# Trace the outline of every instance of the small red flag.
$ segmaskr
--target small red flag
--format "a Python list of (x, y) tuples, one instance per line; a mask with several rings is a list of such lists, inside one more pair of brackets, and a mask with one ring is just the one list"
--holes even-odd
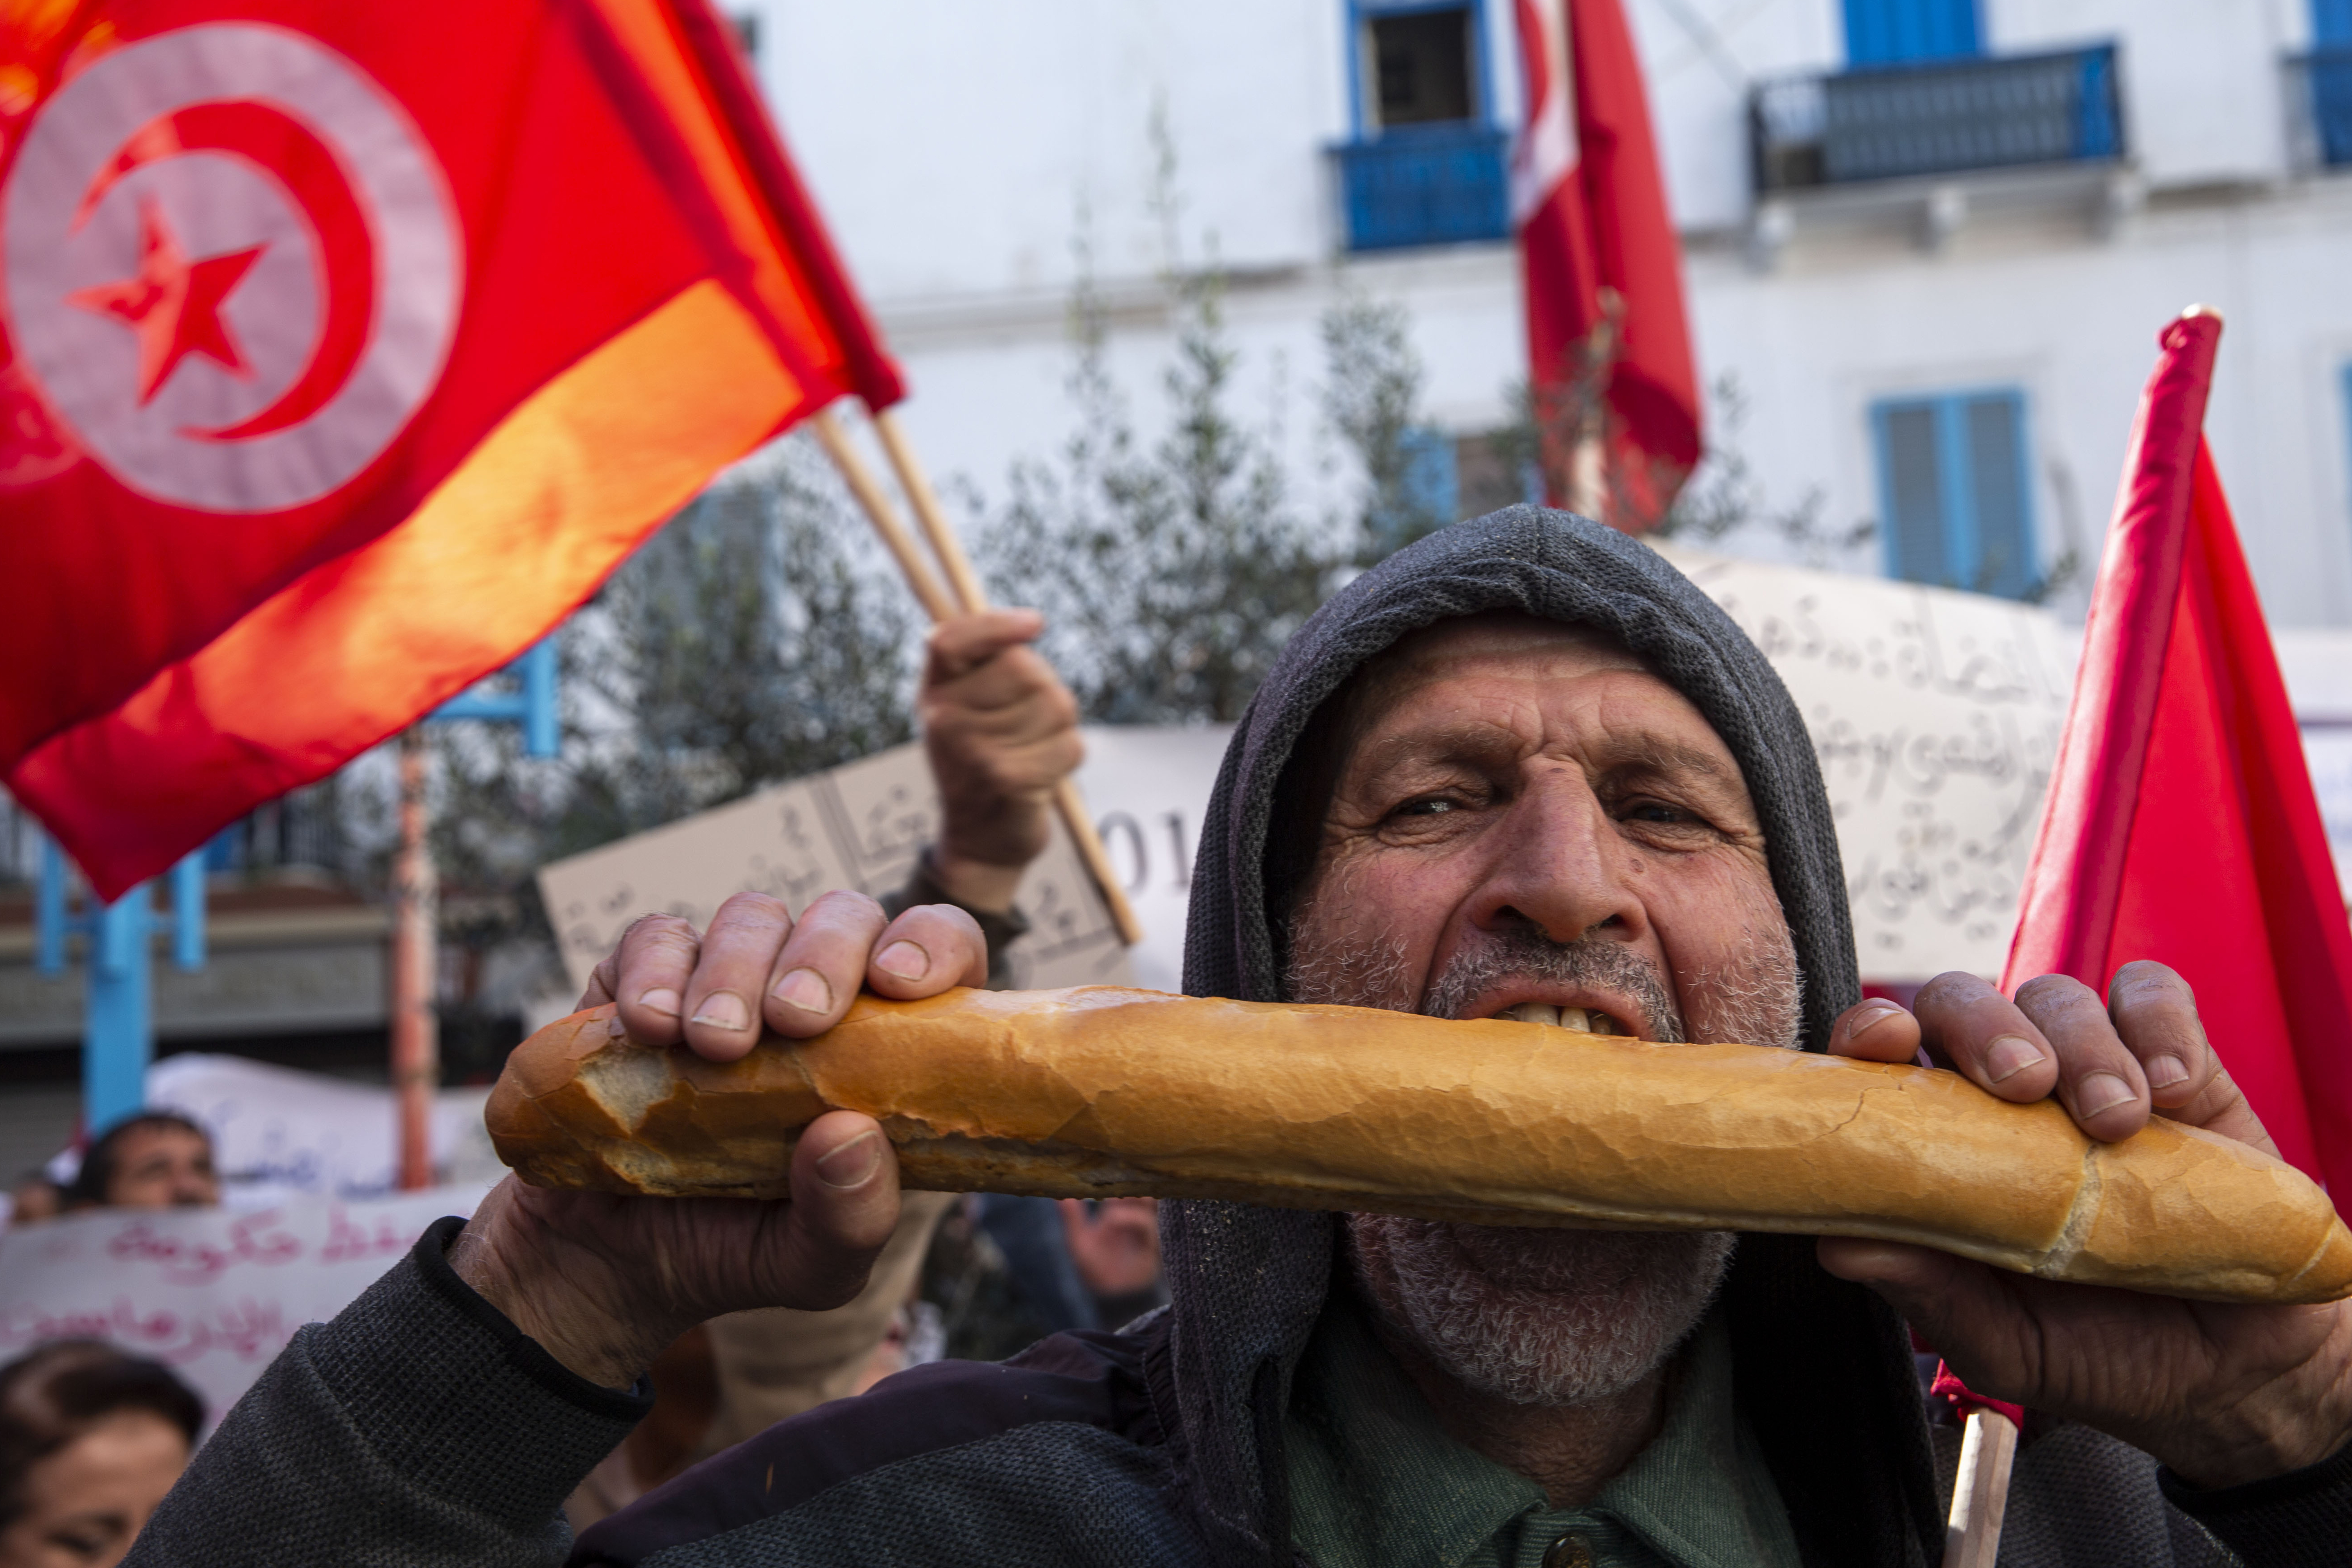
[[(1679, 247), (1666, 203), (1640, 66), (1619, 0), (1515, 0), (1528, 111), (1510, 169), (1512, 207), (1522, 251), (1532, 397), (1547, 429), (1559, 410), (1573, 406), (1580, 386), (1605, 375), (1605, 522), (1634, 531), (1660, 522), (1701, 454), (1701, 405), (1683, 298)], [(1547, 453), (1545, 468), (1555, 479), (1569, 468), (1567, 454)], [(1596, 357), (1596, 333), (1614, 334), (1614, 345)]]
[(2189, 981), (2211, 1044), (2287, 1160), (2330, 1186), (2341, 1207), (2352, 1194), (2352, 932), (2275, 654), (2201, 426), (2221, 321), (2195, 310), (2164, 329), (2159, 361), (2145, 392), (2086, 628), (2084, 655), (2003, 983), (2006, 989), (2043, 973), (2067, 973), (2102, 993), (2119, 965), (2139, 958), (2164, 962)]
[(716, 470), (847, 391), (887, 405), (901, 389), (751, 87), (734, 42), (707, 0), (413, 0), (395, 7), (292, 0), (107, 0), (0, 9), (0, 770), (108, 897), (159, 870), (255, 805), (325, 773), (536, 642)]

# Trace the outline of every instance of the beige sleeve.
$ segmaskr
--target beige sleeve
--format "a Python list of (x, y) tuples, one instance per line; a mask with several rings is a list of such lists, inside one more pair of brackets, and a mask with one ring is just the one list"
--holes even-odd
[(719, 1407), (695, 1456), (698, 1459), (743, 1441), (778, 1422), (854, 1391), (897, 1310), (913, 1294), (932, 1235), (956, 1196), (939, 1193), (906, 1192), (898, 1228), (879, 1257), (866, 1289), (847, 1305), (825, 1311), (766, 1309), (724, 1315), (708, 1324), (719, 1389)]

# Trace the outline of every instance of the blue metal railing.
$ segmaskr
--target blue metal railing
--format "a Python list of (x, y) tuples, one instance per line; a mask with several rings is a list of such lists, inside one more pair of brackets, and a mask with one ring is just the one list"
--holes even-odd
[(2291, 93), (2305, 121), (2308, 155), (2321, 165), (2335, 167), (2352, 165), (2352, 45), (2324, 45), (2288, 61), (2290, 74), (2298, 79)]
[(1944, 61), (1790, 79), (1759, 84), (1749, 102), (1752, 174), (1759, 193), (2037, 164), (2116, 160), (2126, 150), (2114, 45), (2037, 55)]
[(1484, 124), (1467, 123), (1391, 128), (1376, 138), (1330, 148), (1339, 174), (1350, 251), (1364, 251), (1506, 238), (1510, 232), (1506, 173), (1507, 132)]

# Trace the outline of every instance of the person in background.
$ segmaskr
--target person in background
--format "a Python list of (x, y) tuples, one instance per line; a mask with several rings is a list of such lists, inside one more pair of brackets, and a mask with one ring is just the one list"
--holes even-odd
[(0, 1368), (0, 1568), (110, 1568), (121, 1561), (147, 1519), (184, 1469), (205, 1417), (203, 1401), (162, 1363), (131, 1356), (97, 1341), (55, 1341)]
[[(971, 916), (985, 941), (991, 988), (1013, 984), (1006, 949), (1029, 929), (1014, 900), (1023, 875), (1050, 842), (1054, 788), (1083, 761), (1076, 701), (1032, 644), (1044, 626), (1036, 611), (1008, 608), (952, 618), (930, 633), (916, 708), (941, 809), (940, 830), (899, 891), (882, 901), (891, 916), (918, 905), (952, 905)], [(565, 1510), (576, 1531), (595, 1521), (688, 1466), (812, 1406), (858, 1393), (903, 1362), (904, 1347), (890, 1341), (908, 1310), (933, 1232), (955, 1199), (950, 1194), (908, 1193), (898, 1226), (858, 1297), (827, 1312), (772, 1309), (725, 1315), (689, 1331), (654, 1364), (657, 1411), (571, 1496)], [(1102, 1229), (1103, 1275), (1119, 1301), (1157, 1304), (1157, 1232), (1150, 1231), (1149, 1277), (1137, 1270), (1136, 1215), (1080, 1224), (1089, 1241)], [(831, 998), (807, 998), (792, 989), (797, 981), (821, 981), (808, 972), (782, 977), (766, 999), (723, 994), (707, 999), (693, 1024), (754, 1030), (763, 1008), (825, 1009)], [(1040, 1205), (1046, 1267), (1059, 1267), (1092, 1320), (1094, 1279), (1069, 1252), (1061, 1218), (1049, 1200), (998, 1199), (985, 1201)], [(791, 924), (781, 903), (773, 910), (782, 928)]]
[(1071, 1199), (1058, 1200), (1066, 1249), (1091, 1300), (1099, 1327), (1117, 1331), (1168, 1300), (1161, 1280), (1157, 1200), (1150, 1198), (1114, 1198), (1093, 1202)]
[(211, 1138), (198, 1123), (177, 1112), (152, 1110), (139, 1112), (112, 1126), (91, 1145), (72, 1182), (62, 1192), (62, 1208), (67, 1214), (96, 1207), (150, 1208), (218, 1206), (221, 1193)]

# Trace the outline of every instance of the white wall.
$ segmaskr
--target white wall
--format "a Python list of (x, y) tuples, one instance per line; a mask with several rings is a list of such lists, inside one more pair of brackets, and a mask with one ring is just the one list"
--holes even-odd
[[(2072, 524), (2090, 550), (2103, 531), (2157, 327), (2192, 300), (2217, 305), (2229, 321), (2209, 426), (2270, 614), (2283, 624), (2352, 624), (2352, 483), (2340, 367), (2352, 361), (2352, 178), (2304, 179), (2286, 173), (2279, 56), (2303, 43), (2307, 0), (1984, 0), (1989, 44), (1997, 53), (2121, 40), (2127, 132), (2147, 207), (2102, 239), (2080, 201), (1977, 216), (1937, 255), (1914, 244), (1906, 208), (1825, 225), (1807, 218), (1770, 274), (1750, 270), (1740, 246), (1749, 216), (1744, 103), (1749, 83), (1781, 73), (1837, 68), (1844, 53), (1838, 0), (1624, 0), (1646, 65), (1674, 211), (1688, 242), (1687, 279), (1703, 374), (1738, 374), (1754, 406), (1741, 446), (1771, 498), (1784, 504), (1819, 486), (1834, 525), (1876, 512), (1864, 409), (1887, 393), (2011, 382), (2028, 393), (2038, 535), (2053, 554)], [(1181, 244), (1195, 262), (1209, 235), (1234, 279), (1229, 305), (1244, 411), (1283, 410), (1283, 452), (1309, 509), (1336, 508), (1346, 476), (1315, 412), (1319, 314), (1348, 287), (1409, 305), (1436, 421), (1466, 431), (1497, 424), (1522, 354), (1517, 258), (1507, 245), (1339, 258), (1325, 149), (1349, 128), (1341, 0), (1003, 1), (985, 7), (930, 0), (761, 0), (761, 73), (810, 183), (916, 389), (904, 416), (932, 465), (1001, 500), (1010, 463), (1054, 453), (1068, 433), (1066, 308), (1082, 212), (1114, 310), (1113, 362), (1144, 433), (1156, 429), (1169, 323), (1148, 282), (1168, 261), (1164, 230), (1151, 211), (1153, 105), (1163, 104), (1177, 154)], [(1506, 0), (1486, 0), (1496, 85), (1517, 104)]]

